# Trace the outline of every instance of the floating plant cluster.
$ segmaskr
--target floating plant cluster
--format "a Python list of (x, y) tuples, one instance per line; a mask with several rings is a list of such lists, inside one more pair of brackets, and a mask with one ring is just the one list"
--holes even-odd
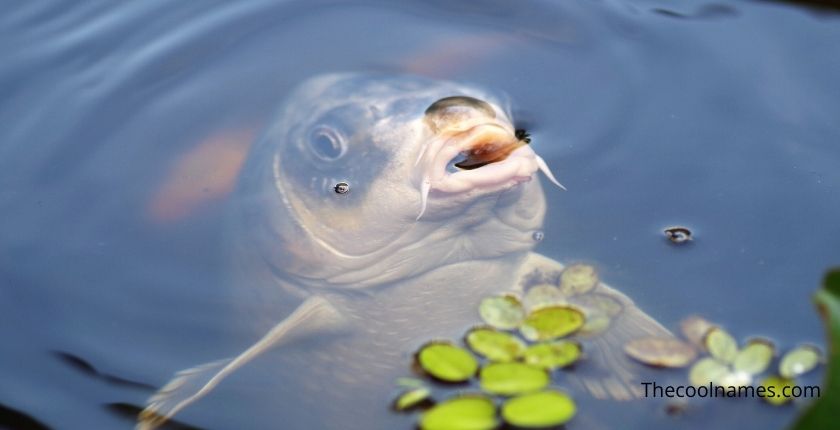
[[(572, 419), (576, 412), (576, 404), (568, 394), (552, 386), (552, 372), (570, 366), (582, 358), (583, 348), (579, 341), (567, 338), (585, 339), (607, 330), (612, 322), (623, 310), (623, 305), (611, 296), (598, 292), (598, 275), (592, 266), (578, 264), (567, 267), (554, 282), (536, 282), (525, 291), (524, 296), (509, 294), (486, 297), (480, 304), (479, 313), (485, 324), (469, 329), (461, 342), (432, 341), (425, 344), (415, 353), (415, 369), (436, 383), (445, 385), (476, 383), (481, 391), (457, 394), (437, 403), (432, 399), (433, 391), (425, 382), (415, 379), (401, 379), (398, 384), (404, 388), (392, 406), (398, 411), (423, 410), (419, 418), (420, 430), (494, 429), (504, 424), (518, 428), (551, 428), (562, 425)], [(757, 378), (769, 369), (777, 354), (775, 345), (767, 339), (753, 338), (740, 346), (733, 336), (721, 327), (695, 315), (682, 321), (681, 330), (685, 340), (674, 337), (649, 337), (630, 340), (624, 346), (625, 353), (639, 362), (658, 368), (689, 368), (688, 381), (694, 386), (753, 387)], [(758, 386), (777, 395), (761, 397), (772, 405), (783, 405), (792, 399), (781, 394), (784, 386), (794, 387), (796, 378), (812, 370), (824, 359), (816, 346), (802, 345), (787, 352), (779, 358), (777, 371), (763, 378)]]
[[(464, 335), (463, 346), (447, 341), (433, 341), (422, 346), (415, 355), (417, 368), (433, 380), (443, 383), (477, 382), (481, 392), (456, 395), (429, 408), (420, 416), (419, 427), (424, 430), (447, 429), (493, 429), (504, 423), (521, 428), (547, 428), (564, 424), (574, 416), (577, 406), (568, 394), (551, 386), (551, 372), (571, 365), (582, 357), (581, 343), (564, 338), (588, 330), (593, 332), (607, 328), (610, 316), (621, 312), (621, 305), (606, 296), (587, 299), (590, 307), (569, 299), (592, 290), (599, 283), (594, 267), (574, 264), (563, 271), (557, 284), (548, 283), (535, 285), (528, 289), (522, 299), (512, 294), (487, 297), (480, 304), (479, 313), (485, 324), (471, 329)], [(431, 391), (422, 381), (402, 382), (406, 389), (394, 402), (395, 409), (403, 411), (431, 405)], [(598, 326), (588, 326), (594, 319)]]

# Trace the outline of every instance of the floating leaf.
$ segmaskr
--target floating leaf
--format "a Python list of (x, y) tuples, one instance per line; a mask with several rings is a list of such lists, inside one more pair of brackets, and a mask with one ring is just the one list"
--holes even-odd
[(459, 397), (455, 397), (437, 405), (423, 414), (420, 420), (420, 429), (425, 430), (489, 430), (497, 427), (496, 408), (492, 400), (486, 397), (477, 395), (466, 395)]
[(531, 310), (535, 310), (542, 307), (563, 304), (567, 302), (561, 290), (555, 286), (548, 284), (539, 284), (528, 289), (523, 299), (523, 302), (526, 309)]
[(479, 312), (483, 320), (490, 326), (501, 329), (516, 329), (521, 323), (525, 316), (525, 312), (519, 299), (515, 296), (507, 294), (507, 295), (494, 296), (483, 299), (480, 305)]
[(631, 357), (645, 364), (660, 367), (683, 367), (688, 365), (696, 358), (697, 352), (691, 345), (675, 338), (645, 337), (646, 338), (635, 339), (628, 342), (624, 345), (625, 352)]
[(405, 411), (413, 408), (429, 400), (429, 397), (431, 393), (429, 389), (425, 387), (418, 387), (405, 391), (397, 397), (394, 403), (394, 409), (398, 411)]
[(610, 327), (611, 321), (610, 317), (600, 314), (588, 315), (584, 324), (578, 331), (576, 335), (580, 336), (591, 337), (602, 333)]
[(544, 388), (549, 382), (549, 378), (548, 374), (545, 370), (532, 366), (520, 363), (512, 362), (514, 363), (493, 363), (486, 366), (480, 371), (480, 384), (483, 390), (489, 393), (504, 395), (515, 395), (535, 391)]
[(813, 346), (805, 345), (793, 349), (784, 354), (780, 362), (779, 368), (779, 372), (782, 377), (793, 378), (808, 372), (815, 368), (819, 363), (821, 359), (821, 354), (820, 350)]
[(415, 378), (401, 377), (402, 378), (397, 378), (396, 383), (398, 386), (406, 388), (415, 388), (424, 387), (425, 383), (420, 380)]
[(771, 362), (775, 353), (775, 349), (773, 345), (770, 341), (762, 339), (755, 339), (747, 342), (746, 346), (737, 353), (733, 361), (733, 370), (740, 372), (744, 372), (750, 375), (756, 375), (765, 371)]
[(518, 338), (508, 333), (498, 331), (491, 328), (476, 328), (467, 333), (466, 342), (472, 350), (492, 361), (499, 362), (504, 362), (513, 361), (520, 357), (525, 350), (525, 344)]
[(592, 314), (601, 314), (610, 317), (615, 317), (622, 313), (623, 309), (623, 305), (615, 298), (605, 294), (594, 293), (573, 297), (570, 303), (583, 309), (587, 315)]
[(448, 343), (440, 342), (435, 342), (424, 345), (417, 355), (417, 359), (422, 369), (432, 376), (440, 380), (448, 382), (462, 382), (467, 380), (475, 374), (478, 368), (478, 362), (469, 352), (464, 349)]
[(579, 343), (571, 341), (558, 341), (556, 342), (535, 344), (527, 348), (524, 353), (524, 363), (549, 370), (565, 367), (574, 363), (580, 358), (582, 350)]
[(683, 319), (680, 325), (682, 333), (689, 342), (701, 348), (706, 349), (705, 341), (708, 334), (712, 329), (716, 328), (716, 326), (703, 318), (695, 315)]
[(792, 397), (783, 395), (783, 391), (786, 387), (794, 387), (794, 381), (788, 378), (777, 376), (769, 376), (762, 381), (761, 386), (765, 388), (765, 395), (762, 399), (775, 406), (782, 405), (792, 400)]
[(560, 281), (560, 291), (567, 296), (582, 294), (593, 289), (598, 284), (598, 276), (593, 266), (582, 264), (569, 265), (561, 274)]
[(822, 388), (818, 398), (813, 400), (808, 408), (801, 413), (791, 429), (798, 430), (827, 429), (837, 426), (837, 414), (840, 409), (840, 266), (827, 272), (823, 280), (823, 285), (814, 296), (814, 302), (823, 322), (827, 333), (828, 351), (828, 363), (823, 379)]
[(559, 426), (569, 421), (576, 414), (576, 406), (573, 400), (564, 393), (552, 390), (538, 392), (519, 396), (506, 401), (502, 408), (502, 417), (509, 424), (523, 428), (542, 428)]
[(733, 371), (728, 368), (728, 372), (719, 379), (718, 384), (725, 387), (744, 387), (752, 385), (752, 375), (746, 372), (737, 371)]
[(692, 366), (689, 372), (689, 380), (692, 385), (699, 386), (708, 385), (710, 382), (721, 386), (720, 382), (730, 371), (729, 367), (724, 363), (714, 358), (708, 357), (699, 360)]
[(551, 306), (536, 310), (528, 315), (519, 330), (525, 338), (531, 341), (555, 339), (572, 333), (582, 327), (585, 319), (583, 313), (579, 310), (575, 308), (567, 306)]
[(727, 332), (720, 328), (716, 327), (709, 331), (705, 340), (705, 345), (711, 356), (727, 363), (732, 363), (738, 352), (738, 348), (737, 343), (733, 337)]

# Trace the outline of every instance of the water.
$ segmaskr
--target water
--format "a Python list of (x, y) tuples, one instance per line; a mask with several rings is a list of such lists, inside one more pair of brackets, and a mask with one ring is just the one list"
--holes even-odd
[[(585, 261), (597, 264), (604, 279), (621, 289), (669, 328), (693, 312), (725, 325), (740, 338), (764, 334), (786, 349), (800, 342), (822, 343), (822, 331), (809, 298), (826, 267), (840, 263), (840, 179), (837, 117), (840, 112), (839, 16), (776, 3), (750, 2), (672, 4), (668, 2), (481, 3), (416, 2), (397, 6), (387, 2), (340, 3), (320, 2), (43, 2), (8, 7), (0, 22), (0, 333), (5, 341), (0, 359), (0, 403), (55, 428), (131, 428), (130, 405), (138, 406), (175, 371), (242, 350), (254, 340), (247, 321), (230, 307), (248, 293), (226, 288), (223, 212), (232, 179), (250, 142), (269, 123), (280, 100), (296, 83), (314, 74), (341, 70), (406, 72), (475, 83), (509, 93), (518, 123), (532, 134), (533, 144), (570, 191), (548, 190), (549, 210), (539, 252), (561, 261)], [(793, 415), (792, 409), (772, 409), (753, 400), (696, 402), (679, 418), (665, 416), (661, 400), (645, 399), (632, 408), (580, 399), (581, 412), (611, 410), (607, 423), (658, 428), (753, 427), (781, 428)], [(277, 418), (267, 411), (294, 390), (259, 401), (260, 388), (248, 382), (271, 368), (263, 362), (180, 416), (185, 423), (212, 428), (277, 428)], [(688, 225), (695, 238), (688, 246), (671, 246), (661, 231), (672, 225)], [(409, 426), (413, 418), (395, 416), (384, 410), (374, 412), (384, 427)], [(57, 352), (69, 353), (91, 364), (96, 372), (69, 365)], [(568, 428), (589, 428), (583, 417)]]

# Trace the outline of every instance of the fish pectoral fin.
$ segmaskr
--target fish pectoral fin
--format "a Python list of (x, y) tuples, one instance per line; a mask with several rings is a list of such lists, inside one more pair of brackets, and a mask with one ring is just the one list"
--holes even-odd
[(594, 365), (591, 373), (582, 368), (580, 373), (573, 374), (573, 379), (594, 397), (600, 399), (610, 399), (622, 401), (643, 398), (644, 392), (640, 375), (651, 369), (630, 358), (624, 351), (624, 347), (627, 342), (644, 337), (673, 338), (673, 334), (654, 319), (635, 305), (633, 301), (622, 293), (604, 284), (601, 284), (594, 289), (593, 293), (613, 298), (623, 306), (621, 312), (612, 318), (606, 330), (592, 337), (584, 348), (585, 360)]
[[(632, 360), (624, 351), (625, 344), (631, 340), (646, 337), (674, 338), (672, 333), (643, 311), (628, 297), (619, 291), (600, 282), (596, 287), (585, 293), (564, 298), (574, 305), (584, 303), (589, 299), (593, 299), (613, 301), (620, 306), (620, 312), (610, 317), (608, 327), (603, 331), (583, 338), (585, 360), (570, 373), (570, 379), (598, 399), (630, 400), (642, 397), (644, 392), (639, 376), (648, 369), (643, 365)], [(517, 284), (514, 289), (522, 294), (529, 287), (541, 284), (559, 285), (560, 276), (564, 268), (563, 264), (545, 256), (531, 252), (520, 267)]]
[(180, 371), (162, 388), (149, 398), (146, 408), (139, 415), (136, 429), (144, 430), (157, 428), (185, 407), (207, 394), (227, 376), (264, 352), (274, 347), (292, 342), (297, 339), (323, 333), (334, 332), (347, 327), (346, 320), (329, 301), (319, 296), (311, 296), (299, 305), (290, 315), (267, 332), (263, 337), (236, 357), (219, 360)]

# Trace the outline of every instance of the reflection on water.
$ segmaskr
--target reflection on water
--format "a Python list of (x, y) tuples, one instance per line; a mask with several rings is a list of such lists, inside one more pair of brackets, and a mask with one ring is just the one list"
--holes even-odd
[[(605, 279), (670, 328), (691, 312), (725, 324), (737, 338), (767, 335), (786, 349), (802, 341), (821, 343), (821, 331), (809, 299), (825, 268), (840, 261), (838, 137), (840, 63), (834, 53), (840, 35), (835, 16), (773, 3), (618, 1), (573, 4), (486, 2), (473, 3), (421, 2), (399, 5), (374, 1), (336, 5), (325, 2), (64, 2), (23, 3), (0, 16), (0, 227), (0, 330), (6, 343), (0, 358), (2, 424), (15, 428), (129, 428), (133, 411), (175, 371), (241, 351), (258, 337), (260, 320), (244, 310), (255, 298), (250, 290), (229, 287), (225, 211), (236, 174), (254, 139), (271, 123), (279, 103), (293, 86), (312, 75), (335, 71), (402, 72), (474, 83), (509, 94), (516, 127), (528, 130), (534, 145), (569, 191), (547, 193), (548, 212), (538, 252), (561, 261), (595, 261)], [(619, 424), (631, 428), (782, 427), (794, 410), (770, 408), (752, 400), (690, 402), (677, 418), (664, 413), (669, 402), (649, 399), (630, 405), (595, 402), (576, 392), (582, 414), (568, 428)], [(267, 428), (311, 418), (311, 412), (276, 416), (277, 407), (296, 393), (272, 378), (272, 361), (256, 361), (178, 417), (185, 424), (215, 428)], [(696, 239), (687, 247), (668, 246), (661, 229), (669, 225), (689, 225)], [(412, 418), (390, 414), (385, 403), (375, 417), (384, 426), (409, 426)], [(287, 314), (296, 303), (277, 305), (276, 315)], [(597, 424), (586, 411), (608, 411)], [(662, 380), (685, 378), (681, 372), (664, 372)], [(395, 358), (404, 369), (410, 354)], [(394, 381), (370, 381), (386, 388)]]

